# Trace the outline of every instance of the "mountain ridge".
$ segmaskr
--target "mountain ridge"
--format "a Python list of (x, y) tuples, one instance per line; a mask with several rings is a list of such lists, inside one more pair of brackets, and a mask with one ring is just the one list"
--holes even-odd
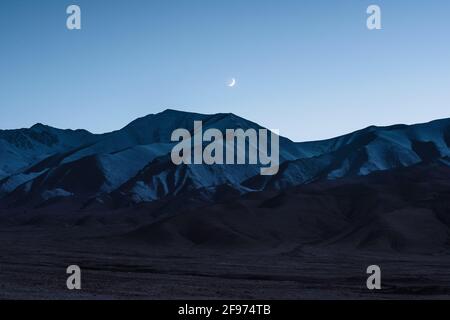
[[(55, 195), (54, 200), (81, 196), (82, 206), (93, 199), (100, 201), (106, 197), (129, 197), (128, 203), (155, 201), (163, 197), (199, 190), (210, 190), (203, 196), (214, 199), (215, 191), (226, 185), (239, 193), (243, 193), (268, 189), (279, 190), (324, 179), (332, 180), (415, 165), (422, 162), (429, 162), (448, 158), (450, 154), (450, 119), (441, 119), (414, 125), (372, 126), (331, 139), (308, 142), (295, 142), (280, 136), (280, 171), (276, 176), (262, 177), (258, 175), (258, 165), (173, 166), (168, 155), (175, 143), (170, 141), (171, 131), (184, 127), (192, 132), (194, 121), (202, 121), (204, 129), (215, 128), (223, 131), (227, 129), (262, 129), (260, 125), (231, 113), (203, 114), (166, 109), (165, 111), (136, 119), (121, 129), (103, 134), (93, 134), (85, 130), (63, 130), (37, 123), (29, 129), (0, 131), (0, 155), (7, 155), (0, 158), (0, 204), (5, 203), (26, 204), (31, 201), (34, 205), (49, 200), (49, 195)], [(94, 176), (97, 182), (91, 183)]]

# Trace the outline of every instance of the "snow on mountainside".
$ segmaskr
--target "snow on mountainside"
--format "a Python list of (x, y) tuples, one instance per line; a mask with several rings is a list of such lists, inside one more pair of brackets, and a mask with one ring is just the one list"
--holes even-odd
[(162, 157), (151, 163), (136, 176), (118, 190), (119, 193), (128, 197), (135, 203), (153, 201), (169, 195), (173, 196), (186, 192), (191, 192), (195, 190), (212, 190), (223, 185), (229, 185), (234, 189), (241, 193), (247, 192), (252, 190), (241, 186), (241, 183), (251, 177), (259, 174), (259, 168), (254, 165), (215, 165), (211, 166), (203, 165), (182, 165), (178, 166), (174, 165), (168, 157)]
[[(223, 132), (227, 129), (261, 129), (259, 125), (232, 114), (222, 114), (208, 115), (168, 110), (161, 113), (147, 116), (136, 120), (120, 130), (100, 135), (94, 135), (84, 131), (61, 130), (39, 125), (27, 129), (0, 131), (0, 200), (0, 204), (4, 202), (17, 205), (57, 198), (77, 197), (83, 201), (104, 196), (120, 199), (120, 203), (135, 203), (152, 201), (193, 191), (204, 190), (213, 195), (215, 189), (227, 186), (239, 193), (267, 189), (281, 189), (320, 180), (336, 179), (349, 176), (367, 175), (372, 172), (410, 166), (419, 163), (439, 160), (448, 165), (444, 159), (450, 157), (450, 118), (412, 126), (400, 125), (388, 127), (371, 127), (343, 136), (323, 141), (296, 143), (280, 136), (280, 170), (278, 175), (265, 177), (259, 175), (259, 165), (190, 165), (174, 166), (170, 160), (169, 154), (174, 144), (170, 139), (174, 129), (183, 128), (193, 131), (194, 121), (203, 121), (203, 131), (213, 127)], [(249, 146), (254, 150), (258, 146)]]
[(450, 119), (444, 119), (428, 123), (409, 126), (401, 125), (386, 127), (371, 127), (340, 137), (324, 141), (300, 143), (299, 147), (315, 156), (308, 158), (303, 158), (285, 162), (281, 167), (279, 172), (275, 177), (257, 178), (252, 179), (245, 184), (257, 189), (263, 189), (269, 187), (277, 189), (309, 182), (321, 179), (336, 179), (348, 176), (368, 175), (373, 172), (411, 166), (423, 162), (429, 162), (450, 156)]
[(94, 142), (96, 140), (96, 136), (84, 130), (62, 130), (38, 124), (28, 129), (8, 130), (0, 130), (0, 179), (27, 167), (51, 155), (69, 150), (76, 147)]
[[(254, 123), (230, 114), (205, 115), (167, 110), (161, 113), (144, 117), (134, 121), (119, 131), (96, 136), (97, 140), (88, 145), (73, 149), (68, 152), (52, 155), (22, 172), (10, 176), (0, 182), (0, 197), (17, 189), (17, 193), (31, 195), (42, 198), (41, 189), (51, 189), (60, 188), (76, 194), (86, 194), (86, 189), (91, 196), (113, 191), (132, 178), (142, 169), (151, 163), (155, 158), (168, 155), (175, 144), (170, 141), (172, 132), (181, 127), (193, 132), (194, 121), (202, 121), (204, 130), (211, 128), (218, 129), (223, 132), (228, 128), (257, 129), (263, 128)], [(186, 189), (192, 189), (204, 187), (214, 187), (228, 182), (239, 189), (239, 182), (258, 173), (259, 168), (255, 166), (223, 166), (211, 167), (191, 166), (185, 171), (177, 167), (177, 172), (192, 175), (194, 179), (182, 178), (193, 185)], [(295, 160), (300, 154), (296, 144), (285, 138), (280, 138), (282, 160)], [(145, 190), (146, 194), (154, 193), (156, 183), (149, 186), (149, 190)], [(77, 171), (77, 178), (86, 182), (74, 181), (73, 173)], [(89, 172), (89, 176), (84, 175), (79, 166), (85, 166), (84, 171)], [(163, 180), (156, 180), (163, 184), (167, 183)], [(251, 145), (252, 149), (257, 150), (257, 146)]]
[[(261, 126), (232, 114), (222, 114), (208, 115), (193, 113), (182, 112), (169, 109), (165, 111), (157, 114), (153, 114), (137, 119), (122, 129), (114, 132), (105, 134), (97, 142), (78, 151), (65, 159), (64, 162), (70, 162), (89, 155), (113, 153), (139, 145), (148, 145), (157, 143), (168, 144), (172, 144), (171, 139), (172, 132), (177, 129), (182, 128), (186, 129), (193, 133), (193, 129), (194, 121), (202, 121), (204, 131), (210, 128), (218, 129), (224, 133), (226, 129), (241, 128), (245, 130), (252, 128), (257, 129), (263, 128)], [(288, 159), (294, 159), (301, 155), (300, 151), (296, 146), (296, 144), (283, 137), (280, 142), (283, 147), (283, 151)]]

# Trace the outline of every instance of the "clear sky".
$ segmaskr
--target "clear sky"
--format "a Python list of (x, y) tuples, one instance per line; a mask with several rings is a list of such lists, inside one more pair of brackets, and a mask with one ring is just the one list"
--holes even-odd
[[(0, 129), (28, 127), (38, 122), (62, 128), (84, 128), (94, 132), (105, 132), (120, 128), (136, 118), (168, 108), (205, 113), (232, 112), (271, 128), (280, 129), (281, 134), (297, 141), (313, 140), (332, 137), (371, 125), (424, 122), (450, 116), (450, 0), (438, 0), (213, 0), (1, 0), (0, 5)], [(371, 3), (381, 6), (383, 31), (369, 31), (366, 27), (366, 9)], [(82, 8), (82, 31), (69, 31), (66, 27), (66, 7), (75, 3)], [(233, 77), (237, 79), (237, 85), (230, 89), (226, 84)]]

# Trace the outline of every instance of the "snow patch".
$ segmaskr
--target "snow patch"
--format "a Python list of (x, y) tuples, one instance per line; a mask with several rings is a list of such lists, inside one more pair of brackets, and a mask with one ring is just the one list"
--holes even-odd
[(146, 184), (142, 181), (137, 181), (135, 185), (131, 191), (132, 196), (132, 200), (136, 203), (146, 202), (150, 202), (156, 199), (155, 194), (148, 186), (147, 184)]
[(8, 193), (13, 191), (18, 187), (23, 184), (34, 179), (47, 171), (48, 170), (46, 170), (39, 172), (35, 172), (27, 174), (23, 173), (11, 176), (8, 178), (6, 180), (0, 187), (0, 193), (4, 193), (2, 192)]
[(47, 200), (55, 198), (64, 197), (70, 197), (74, 195), (73, 193), (68, 192), (63, 189), (58, 188), (53, 190), (48, 190), (44, 191), (41, 195), (44, 200)]

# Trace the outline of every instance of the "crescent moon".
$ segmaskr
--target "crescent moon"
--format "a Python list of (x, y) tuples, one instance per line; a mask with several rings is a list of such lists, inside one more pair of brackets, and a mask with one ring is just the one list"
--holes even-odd
[(234, 77), (228, 85), (230, 87), (234, 87), (236, 84), (236, 80)]

